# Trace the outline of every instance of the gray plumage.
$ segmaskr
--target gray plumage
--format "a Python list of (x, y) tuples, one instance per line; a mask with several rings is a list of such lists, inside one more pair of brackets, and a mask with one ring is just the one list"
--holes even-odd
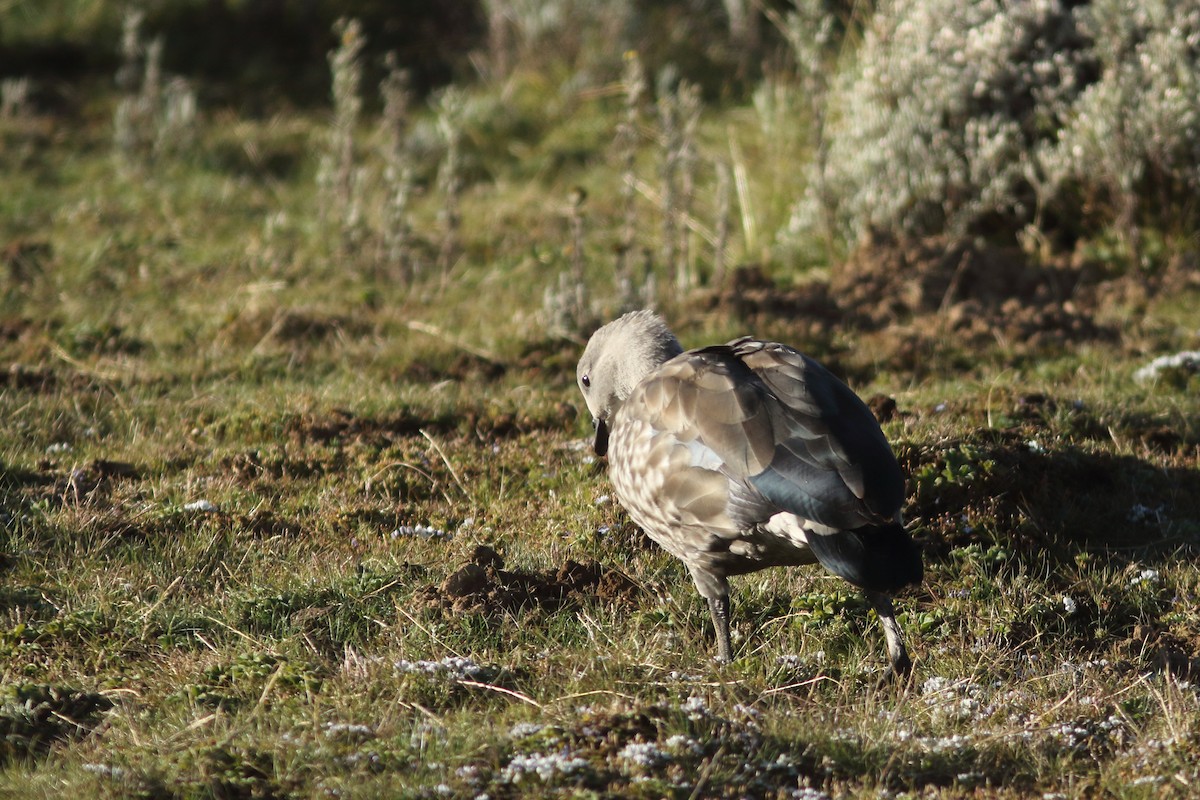
[(608, 456), (610, 476), (621, 504), (652, 539), (686, 564), (713, 617), (719, 660), (731, 661), (728, 577), (769, 567), (818, 563), (864, 590), (884, 628), (893, 673), (906, 675), (912, 667), (893, 611), (891, 594), (922, 579), (921, 553), (900, 524), (905, 479), (877, 421), (858, 396), (817, 362), (784, 345), (745, 337), (720, 345), (685, 352), (662, 319), (648, 310), (629, 313), (599, 329), (590, 339), (577, 368), (577, 380), (596, 425), (596, 453)]

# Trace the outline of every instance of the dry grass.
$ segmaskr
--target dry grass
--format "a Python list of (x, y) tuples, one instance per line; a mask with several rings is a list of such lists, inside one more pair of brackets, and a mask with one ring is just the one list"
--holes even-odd
[[(613, 503), (603, 470), (589, 455), (572, 374), (579, 343), (539, 332), (541, 290), (571, 266), (569, 221), (562, 210), (574, 185), (587, 188), (587, 280), (607, 307), (624, 207), (603, 143), (620, 118), (619, 97), (579, 100), (515, 161), (478, 154), (495, 178), (463, 187), (461, 256), (444, 274), (394, 281), (373, 247), (347, 248), (314, 207), (316, 126), (304, 116), (206, 122), (191, 153), (121, 174), (103, 143), (108, 114), (52, 137), (50, 118), (22, 121), (23, 160), (0, 162), (0, 266), (6, 270), (0, 352), (0, 790), (6, 796), (277, 797), (497, 797), (1188, 796), (1200, 773), (1199, 463), (1194, 376), (1138, 385), (1129, 376), (1152, 354), (1196, 345), (1195, 288), (1183, 287), (1126, 302), (1114, 294), (1095, 308), (1117, 335), (1022, 350), (1021, 343), (961, 341), (932, 314), (883, 327), (822, 325), (786, 307), (756, 302), (748, 271), (730, 277), (737, 303), (707, 290), (665, 304), (687, 345), (751, 329), (786, 339), (837, 365), (864, 395), (889, 394), (899, 411), (885, 427), (911, 477), (906, 514), (927, 552), (928, 580), (899, 604), (917, 666), (911, 686), (878, 690), (882, 639), (859, 597), (816, 570), (771, 571), (741, 579), (735, 598), (736, 664), (713, 665), (707, 614), (681, 567), (647, 542)], [(762, 142), (743, 132), (738, 151), (762, 206), (786, 211)], [(438, 197), (414, 207), (415, 246), (436, 254)], [(706, 123), (710, 138), (745, 110)], [(654, 170), (651, 142), (636, 162)], [(637, 235), (653, 236), (652, 209)]]

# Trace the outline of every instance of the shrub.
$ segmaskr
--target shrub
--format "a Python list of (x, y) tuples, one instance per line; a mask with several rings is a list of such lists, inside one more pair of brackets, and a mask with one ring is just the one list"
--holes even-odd
[[(1018, 218), (1028, 214), (1028, 194), (1021, 192), (1025, 160), (1039, 142), (1049, 140), (1065, 122), (1064, 115), (1090, 64), (1073, 15), (1058, 2), (1009, 4), (994, 0), (895, 0), (879, 8), (863, 40), (855, 67), (840, 77), (829, 98), (832, 113), (826, 181), (837, 205), (835, 219), (841, 235), (853, 239), (880, 229), (922, 235), (948, 228), (963, 230), (989, 213)], [(794, 215), (792, 226), (805, 227), (815, 218), (812, 199)]]
[(1170, 227), (1183, 221), (1179, 216), (1196, 215), (1195, 195), (1200, 188), (1200, 96), (1200, 7), (1191, 1), (1171, 0), (1143, 3), (1132, 0), (1097, 0), (1080, 12), (1080, 26), (1093, 44), (1093, 55), (1100, 67), (1100, 77), (1081, 91), (1057, 143), (1042, 154), (1041, 165), (1059, 205), (1068, 205), (1072, 189), (1078, 190), (1081, 209), (1097, 208), (1127, 234), (1135, 234), (1138, 222)]
[[(794, 235), (831, 219), (838, 235), (850, 241), (882, 231), (903, 235), (982, 234), (1009, 239), (1029, 223), (1058, 225), (1090, 209), (1089, 225), (1135, 224), (1137, 210), (1149, 224), (1160, 224), (1174, 201), (1195, 190), (1200, 160), (1200, 114), (1193, 103), (1200, 64), (1200, 11), (1191, 0), (1101, 0), (1084, 6), (1058, 0), (1018, 3), (985, 0), (892, 0), (878, 8), (852, 65), (844, 65), (829, 95), (829, 152), (824, 174), (811, 176), (812, 190), (794, 209), (788, 232)], [(814, 188), (824, 184), (834, 207), (826, 218)]]

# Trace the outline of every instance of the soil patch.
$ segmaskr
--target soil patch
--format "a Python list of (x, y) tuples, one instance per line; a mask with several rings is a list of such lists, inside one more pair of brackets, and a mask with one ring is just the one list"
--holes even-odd
[(400, 439), (419, 436), (422, 430), (443, 433), (456, 427), (454, 420), (449, 414), (425, 418), (417, 416), (408, 410), (378, 418), (360, 417), (349, 411), (340, 409), (324, 415), (312, 414), (299, 415), (288, 420), (284, 426), (288, 437), (299, 444), (315, 443), (325, 445), (341, 442), (349, 442), (378, 447), (386, 446)]
[(8, 388), (39, 393), (51, 393), (62, 387), (70, 391), (93, 391), (100, 388), (96, 380), (79, 372), (56, 371), (48, 368), (14, 363), (6, 369), (0, 369), (0, 388)]
[(55, 504), (86, 505), (108, 498), (115, 483), (122, 481), (136, 481), (142, 477), (137, 467), (129, 463), (97, 458), (85, 465), (72, 468), (68, 471), (59, 471), (57, 463), (49, 459), (43, 460), (38, 466), (40, 475), (28, 482), (40, 485), (42, 498)]
[[(295, 416), (285, 421), (284, 428), (291, 442), (301, 446), (310, 444), (329, 445), (350, 444), (378, 448), (394, 445), (404, 439), (419, 437), (424, 433), (442, 435), (460, 433), (485, 441), (493, 441), (540, 431), (573, 431), (578, 412), (576, 405), (565, 401), (550, 406), (537, 406), (525, 412), (514, 412), (490, 407), (460, 408), (456, 411), (424, 417), (409, 409), (380, 417), (360, 417), (349, 411), (340, 409), (324, 414), (309, 413)], [(249, 456), (242, 456), (236, 468), (253, 471), (260, 467), (273, 470), (267, 463), (255, 465)]]
[(222, 343), (257, 348), (272, 346), (299, 353), (330, 342), (360, 339), (371, 335), (375, 330), (370, 323), (357, 317), (326, 313), (310, 309), (296, 308), (281, 309), (272, 308), (246, 311), (221, 329), (218, 338)]
[(917, 315), (945, 312), (964, 302), (989, 311), (1013, 308), (1012, 301), (1020, 306), (1041, 308), (1079, 302), (1083, 288), (1098, 285), (1104, 274), (1097, 265), (1065, 258), (1045, 265), (1031, 263), (1021, 249), (934, 238), (914, 241), (875, 241), (855, 251), (833, 274), (829, 287), (846, 317), (861, 328), (876, 328)]
[(549, 338), (541, 340), (527, 342), (516, 360), (517, 368), (529, 373), (531, 378), (552, 385), (574, 385), (576, 364), (582, 352), (584, 343), (571, 341), (564, 338)]
[(869, 398), (866, 402), (868, 406), (880, 424), (888, 423), (897, 416), (897, 403), (895, 399), (889, 396), (882, 394), (876, 394)]
[(814, 281), (791, 287), (780, 287), (767, 275), (760, 265), (743, 265), (733, 271), (723, 285), (712, 291), (696, 296), (696, 303), (705, 315), (718, 314), (745, 321), (753, 330), (763, 329), (774, 320), (785, 319), (794, 328), (799, 327), (792, 335), (804, 340), (824, 340), (829, 338), (835, 328), (846, 324), (845, 316), (828, 284), (820, 281)]
[(42, 240), (19, 239), (10, 242), (0, 249), (0, 262), (12, 283), (18, 285), (44, 275), (46, 267), (53, 259), (53, 249), (50, 243)]
[(491, 410), (468, 410), (465, 415), (465, 424), (477, 437), (486, 441), (509, 438), (537, 431), (573, 431), (578, 413), (578, 409), (573, 403), (560, 402), (551, 407), (534, 409), (531, 413), (516, 413)]
[(734, 270), (725, 285), (697, 298), (705, 313), (726, 313), (758, 329), (786, 319), (793, 341), (828, 344), (836, 330), (886, 333), (871, 341), (873, 361), (886, 361), (901, 369), (946, 357), (947, 345), (965, 352), (997, 346), (1019, 354), (1058, 350), (1080, 341), (1115, 340), (1119, 330), (1100, 319), (1109, 307), (1141, 303), (1157, 291), (1200, 284), (1200, 280), (1188, 281), (1190, 261), (1183, 259), (1159, 276), (1136, 274), (1114, 276), (1102, 265), (1071, 254), (1037, 264), (1018, 248), (942, 238), (915, 240), (877, 240), (864, 244), (833, 270), (829, 283), (815, 281), (791, 287), (776, 286), (760, 267), (751, 265)]
[(277, 453), (264, 453), (258, 449), (223, 457), (220, 462), (222, 471), (233, 476), (242, 485), (254, 485), (261, 481), (295, 480), (310, 479), (325, 474), (330, 465), (314, 458), (293, 458)]
[[(954, 343), (956, 348), (974, 350), (996, 345), (1020, 353), (1057, 350), (1079, 341), (1116, 340), (1117, 330), (1096, 320), (1103, 290), (1111, 281), (1099, 265), (1069, 256), (1041, 264), (1031, 262), (1021, 249), (936, 238), (917, 241), (874, 242), (857, 250), (832, 276), (829, 290), (846, 324), (863, 331), (878, 331), (908, 325), (904, 339), (928, 339)], [(901, 347), (913, 348), (911, 341)]]
[(468, 382), (477, 383), (494, 381), (504, 376), (508, 370), (508, 366), (501, 362), (468, 352), (461, 352), (446, 364), (424, 361), (415, 361), (409, 364), (393, 379), (398, 383), (434, 383), (442, 381)]
[(534, 607), (550, 610), (571, 606), (585, 598), (596, 598), (608, 602), (629, 602), (641, 592), (639, 586), (625, 574), (604, 567), (594, 560), (584, 564), (569, 559), (556, 571), (505, 570), (503, 559), (495, 550), (485, 545), (478, 545), (469, 562), (454, 572), (439, 586), (429, 586), (421, 594), (422, 601), (429, 607), (458, 612), (471, 611), (489, 613), (514, 612)]

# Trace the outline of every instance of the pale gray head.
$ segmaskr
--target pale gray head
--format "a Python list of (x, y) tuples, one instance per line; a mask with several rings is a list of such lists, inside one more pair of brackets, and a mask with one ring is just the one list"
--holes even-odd
[(637, 385), (657, 367), (682, 352), (682, 348), (661, 317), (648, 309), (626, 314), (596, 331), (589, 341), (577, 367), (577, 381), (596, 426), (595, 448), (598, 455), (604, 455), (607, 449), (608, 429), (615, 414)]

